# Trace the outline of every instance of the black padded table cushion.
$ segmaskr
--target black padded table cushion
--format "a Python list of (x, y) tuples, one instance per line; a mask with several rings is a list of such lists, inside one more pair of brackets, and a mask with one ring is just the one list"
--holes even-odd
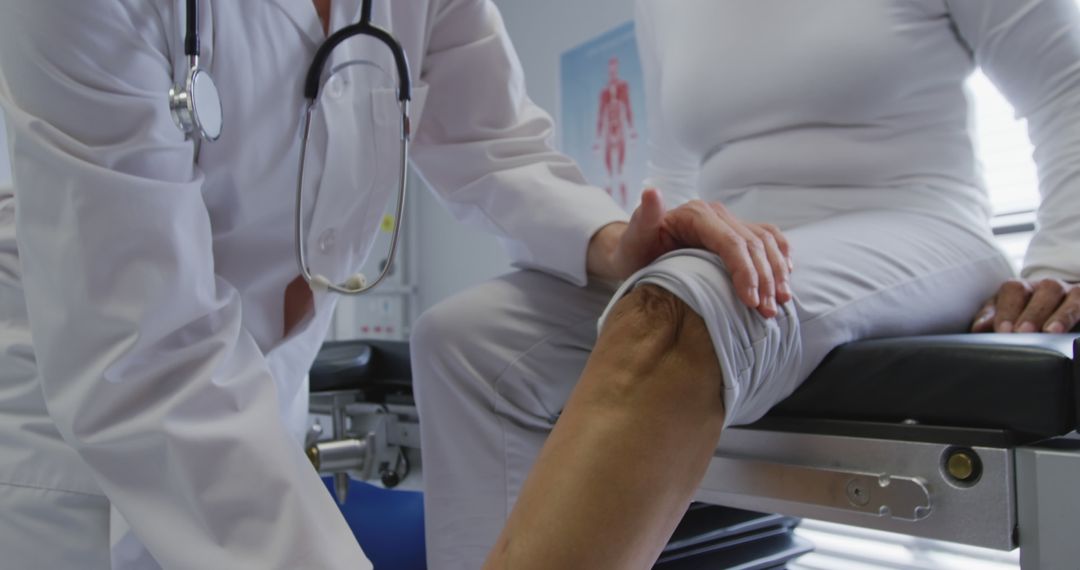
[(1076, 334), (965, 334), (961, 335), (927, 336), (860, 341), (833, 350), (798, 390), (769, 413), (767, 418), (804, 418), (898, 422), (909, 420), (931, 425), (1002, 429), (1029, 436), (1053, 437), (1077, 429), (1077, 411), (1080, 406), (1077, 369), (1073, 359)]
[(410, 352), (408, 343), (403, 341), (352, 340), (328, 342), (323, 345), (309, 373), (310, 389), (312, 393), (340, 390), (362, 389), (379, 384), (411, 382)]
[[(1073, 361), (1075, 334), (965, 334), (858, 341), (836, 348), (794, 394), (771, 410), (766, 419), (850, 420), (892, 423), (913, 420), (928, 425), (999, 429), (1026, 436), (1052, 437), (1076, 430), (1080, 405), (1077, 366)], [(327, 343), (320, 352), (310, 375), (312, 392), (347, 389), (405, 388), (411, 379), (408, 343), (388, 341), (346, 341)]]

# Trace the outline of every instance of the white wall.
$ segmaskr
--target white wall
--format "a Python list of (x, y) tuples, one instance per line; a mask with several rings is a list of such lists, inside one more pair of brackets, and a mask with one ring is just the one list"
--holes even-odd
[[(633, 0), (548, 0), (541, 2), (534, 0), (496, 0), (525, 70), (528, 91), (533, 100), (553, 114), (557, 111), (559, 83), (558, 76), (559, 58), (562, 52), (631, 19), (633, 12)], [(456, 222), (430, 192), (417, 192), (413, 222), (419, 226), (419, 240), (414, 253), (418, 258), (418, 305), (421, 310), (469, 286), (510, 270), (508, 259), (494, 237)]]

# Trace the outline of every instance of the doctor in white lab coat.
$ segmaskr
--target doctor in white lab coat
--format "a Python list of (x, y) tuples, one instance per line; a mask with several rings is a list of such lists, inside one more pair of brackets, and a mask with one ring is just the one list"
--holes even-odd
[[(299, 156), (303, 74), (327, 33), (358, 20), (360, 0), (332, 0), (325, 28), (312, 0), (201, 0), (202, 63), (214, 77), (223, 99), (224, 129), (220, 141), (196, 145), (181, 133), (170, 116), (166, 93), (184, 75), (182, 0), (8, 0), (0, 8), (0, 91), (13, 165), (14, 189), (0, 192), (0, 568), (18, 570), (79, 568), (320, 569), (370, 567), (300, 446), (308, 401), (305, 374), (327, 330), (336, 296), (309, 292), (294, 261), (293, 213)], [(504, 237), (518, 265), (542, 270), (582, 285), (586, 279), (586, 251), (597, 230), (626, 217), (602, 190), (586, 186), (571, 161), (549, 149), (552, 121), (525, 96), (521, 70), (490, 0), (375, 0), (374, 21), (397, 36), (412, 62), (415, 138), (412, 160), (457, 216)], [(365, 256), (384, 206), (396, 192), (397, 109), (391, 84), (327, 85), (325, 109), (312, 133), (307, 249), (314, 270), (339, 281), (356, 270)], [(390, 57), (359, 40), (335, 51), (334, 59)]]

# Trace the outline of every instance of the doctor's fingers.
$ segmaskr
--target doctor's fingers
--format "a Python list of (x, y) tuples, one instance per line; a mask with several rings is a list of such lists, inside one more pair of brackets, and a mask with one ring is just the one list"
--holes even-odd
[(632, 259), (632, 265), (629, 269), (628, 274), (641, 268), (666, 251), (662, 242), (662, 228), (665, 211), (661, 195), (657, 190), (649, 188), (642, 193), (640, 205), (634, 211), (629, 221), (622, 243), (625, 256)]
[(1056, 279), (1044, 279), (1034, 284), (1034, 292), (1028, 304), (1016, 322), (1016, 332), (1065, 332), (1075, 326), (1080, 315), (1080, 288)]
[(777, 302), (783, 303), (790, 300), (790, 289), (787, 282), (787, 261), (773, 235), (758, 224), (743, 222), (733, 215), (720, 202), (709, 202), (709, 206), (721, 219), (730, 225), (745, 240), (747, 250), (754, 262), (759, 278), (759, 293), (761, 302), (757, 309), (764, 317), (769, 318), (777, 314)]
[(779, 303), (785, 303), (791, 300), (790, 276), (793, 266), (789, 255), (790, 248), (786, 239), (778, 229), (770, 224), (750, 223), (748, 227), (764, 243), (776, 282), (776, 298)]
[(761, 302), (757, 309), (766, 319), (775, 316), (777, 312), (777, 291), (783, 281), (783, 273), (774, 273), (774, 267), (778, 267), (783, 264), (780, 262), (774, 266), (773, 259), (780, 259), (778, 248), (771, 252), (762, 238), (748, 226), (736, 220), (725, 220), (734, 228), (745, 241), (745, 247), (749, 253), (759, 277), (759, 293)]
[(790, 243), (779, 227), (770, 223), (753, 222), (748, 224), (751, 227), (766, 232), (771, 235), (776, 242), (777, 246), (785, 259), (789, 274), (794, 268), (791, 258), (791, 248)]
[(762, 311), (763, 300), (760, 291), (760, 276), (755, 262), (748, 247), (747, 240), (726, 220), (721, 218), (711, 206), (699, 200), (694, 200), (669, 211), (665, 218), (665, 229), (680, 246), (702, 248), (719, 256), (726, 266), (731, 276), (736, 293), (741, 301), (749, 307)]

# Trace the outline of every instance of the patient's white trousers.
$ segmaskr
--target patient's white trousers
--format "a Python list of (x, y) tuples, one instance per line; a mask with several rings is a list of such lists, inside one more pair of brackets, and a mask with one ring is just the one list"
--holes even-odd
[[(537, 272), (522, 271), (486, 282), (439, 304), (418, 320), (412, 337), (413, 370), (421, 419), (428, 557), (430, 570), (477, 570), (500, 532), (527, 474), (580, 375), (596, 339), (598, 318), (615, 299), (611, 289), (598, 285), (580, 288)], [(794, 390), (833, 347), (860, 338), (964, 331), (980, 305), (1013, 272), (987, 231), (930, 215), (889, 211), (864, 211), (838, 215), (784, 230), (792, 246), (795, 267), (791, 282), (795, 298), (776, 319), (766, 320), (737, 302), (724, 267), (715, 256), (686, 250), (665, 256), (627, 281), (620, 294), (641, 281), (669, 289), (705, 318), (724, 374), (727, 423), (739, 424), (753, 421)]]

